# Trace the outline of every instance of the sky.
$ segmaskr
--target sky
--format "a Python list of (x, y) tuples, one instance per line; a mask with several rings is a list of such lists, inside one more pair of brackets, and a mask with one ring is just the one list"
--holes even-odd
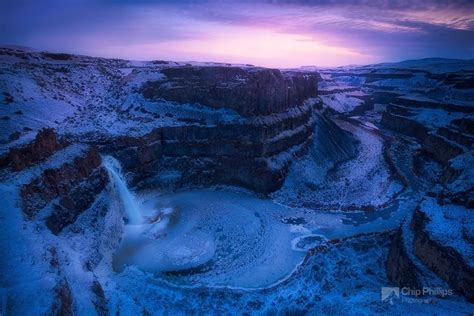
[(41, 50), (140, 60), (208, 61), (252, 64), (261, 66), (282, 68), (313, 65), (326, 67), (355, 64), (366, 64), (432, 57), (461, 58), (474, 59), (474, 0), (460, 1), (419, 0), (415, 1), (365, 0), (323, 1), (309, 0), (200, 1), (104, 0), (1, 0), (0, 5), (0, 44), (25, 46)]

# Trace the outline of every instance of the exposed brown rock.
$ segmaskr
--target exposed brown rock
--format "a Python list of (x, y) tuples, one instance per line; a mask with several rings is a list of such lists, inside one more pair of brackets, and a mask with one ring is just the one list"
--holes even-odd
[(100, 193), (105, 187), (108, 180), (106, 172), (102, 169), (98, 169), (91, 174), (88, 178), (80, 183), (75, 187), (66, 195), (60, 198), (59, 203), (54, 205), (53, 212), (47, 220), (46, 223), (48, 227), (53, 233), (57, 234), (62, 231), (63, 228), (74, 222), (81, 213), (90, 207), (95, 200), (98, 193)]
[(55, 289), (55, 296), (56, 300), (51, 309), (52, 315), (69, 316), (74, 314), (73, 307), (73, 298), (71, 290), (67, 280), (61, 280)]
[(67, 163), (55, 169), (47, 169), (40, 176), (21, 188), (21, 194), (23, 206), (23, 210), (28, 217), (32, 217), (54, 199), (58, 199), (59, 203), (55, 205), (52, 215), (48, 218), (47, 223), (48, 227), (55, 233), (59, 233), (63, 228), (74, 221), (83, 211), (89, 207), (95, 199), (96, 194), (100, 192), (106, 185), (108, 180), (106, 172), (101, 167), (101, 158), (96, 148), (92, 147), (82, 156), (76, 157), (72, 163)]
[(53, 129), (49, 128), (43, 128), (36, 136), (35, 140), (19, 148), (14, 148), (9, 151), (6, 156), (0, 159), (0, 167), (10, 166), (13, 170), (18, 171), (22, 170), (38, 162), (47, 158), (59, 150), (67, 146), (67, 142), (57, 139), (56, 135)]

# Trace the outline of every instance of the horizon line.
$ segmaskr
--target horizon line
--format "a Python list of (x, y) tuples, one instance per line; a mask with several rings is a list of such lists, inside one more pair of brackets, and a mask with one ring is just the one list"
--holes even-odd
[(406, 59), (395, 61), (385, 61), (376, 63), (360, 64), (345, 64), (334, 66), (308, 65), (300, 65), (296, 67), (272, 67), (256, 65), (252, 63), (235, 63), (223, 61), (181, 60), (162, 59), (158, 57), (154, 59), (137, 59), (117, 57), (82, 53), (65, 50), (60, 51), (56, 50), (48, 50), (38, 49), (33, 47), (15, 44), (0, 44), (0, 48), (5, 49), (17, 50), (25, 52), (36, 53), (68, 54), (74, 56), (95, 58), (114, 59), (132, 62), (146, 62), (161, 61), (181, 63), (191, 63), (214, 64), (220, 64), (230, 66), (243, 66), (261, 68), (286, 70), (308, 68), (312, 68), (310, 67), (325, 69), (332, 68), (355, 67), (373, 66), (387, 64), (395, 64), (413, 61), (429, 60), (430, 59), (437, 60), (474, 62), (474, 58), (452, 58), (435, 56), (437, 57), (426, 57), (410, 59)]

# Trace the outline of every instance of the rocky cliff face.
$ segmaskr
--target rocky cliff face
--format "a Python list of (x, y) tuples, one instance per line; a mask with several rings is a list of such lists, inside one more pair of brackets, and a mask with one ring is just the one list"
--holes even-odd
[[(22, 203), (22, 209), (27, 217), (31, 219), (45, 208), (49, 206), (53, 209), (47, 217), (46, 223), (52, 232), (57, 234), (66, 226), (74, 222), (81, 213), (91, 206), (97, 196), (105, 187), (108, 181), (106, 173), (101, 166), (101, 156), (95, 147), (91, 147), (75, 155), (71, 161), (55, 167), (47, 168), (39, 174), (21, 185), (20, 192)], [(29, 168), (33, 168), (44, 164), (55, 155), (60, 156), (62, 151), (69, 145), (68, 141), (59, 138), (52, 128), (46, 128), (39, 131), (34, 140), (18, 147), (11, 148), (2, 159), (2, 166), (15, 173), (23, 171), (27, 172)], [(33, 170), (31, 174), (36, 174)]]
[[(203, 185), (220, 184), (239, 185), (261, 193), (272, 192), (280, 187), (292, 157), (304, 152), (312, 136), (312, 132), (316, 121), (313, 115), (313, 104), (309, 103), (292, 109), (290, 113), (263, 117), (249, 122), (220, 124), (212, 126), (193, 125), (155, 128), (152, 132), (140, 137), (118, 137), (107, 141), (100, 145), (103, 151), (110, 153), (121, 161), (125, 169), (132, 172), (134, 176), (134, 183), (143, 186), (179, 187), (192, 184)], [(174, 176), (169, 177), (171, 171)]]
[(421, 144), (424, 151), (429, 154), (435, 159), (447, 166), (449, 160), (465, 152), (466, 148), (465, 144), (469, 144), (470, 140), (465, 140), (461, 133), (446, 128), (442, 128), (439, 130), (432, 130), (421, 122), (413, 119), (408, 116), (401, 115), (395, 111), (396, 106), (391, 106), (387, 107), (387, 111), (383, 113), (381, 123), (386, 127), (405, 135), (415, 137)]
[(388, 279), (394, 284), (399, 287), (420, 288), (421, 285), (417, 275), (417, 268), (408, 256), (406, 246), (404, 243), (403, 231), (400, 227), (393, 237), (386, 262), (386, 267)]
[(10, 167), (15, 171), (19, 171), (24, 169), (47, 158), (57, 151), (67, 146), (67, 141), (63, 140), (58, 140), (54, 130), (50, 128), (46, 128), (39, 131), (34, 140), (24, 145), (17, 148), (13, 148), (4, 155), (0, 160), (0, 167)]
[[(429, 187), (426, 200), (422, 201), (411, 219), (411, 229), (406, 234), (413, 235), (412, 239), (408, 238), (409, 247), (403, 248), (403, 239), (393, 238), (390, 254), (387, 261), (387, 272), (391, 281), (400, 286), (413, 286), (418, 270), (409, 257), (409, 252), (424, 267), (433, 273), (458, 294), (466, 297), (469, 301), (473, 301), (473, 293), (468, 284), (473, 284), (473, 271), (470, 251), (464, 251), (461, 245), (467, 244), (466, 249), (472, 248), (469, 225), (465, 223), (464, 216), (469, 216), (472, 208), (474, 176), (466, 169), (472, 159), (473, 134), (469, 127), (472, 123), (472, 115), (473, 109), (469, 102), (471, 94), (463, 92), (464, 86), (449, 86), (444, 89), (453, 89), (452, 95), (458, 95), (460, 100), (452, 100), (448, 101), (436, 99), (433, 88), (433, 98), (406, 96), (394, 98), (386, 108), (381, 117), (381, 124), (385, 127), (414, 139), (420, 146), (421, 155), (417, 162), (429, 169), (436, 162), (441, 170), (424, 176), (418, 174)], [(418, 279), (418, 287), (428, 286)]]
[[(124, 164), (125, 168), (133, 172), (137, 183), (148, 186), (170, 186), (224, 184), (243, 186), (261, 193), (269, 193), (279, 188), (283, 181), (292, 156), (301, 154), (306, 148), (311, 137), (315, 121), (313, 117), (313, 103), (304, 102), (317, 94), (317, 74), (285, 73), (278, 70), (247, 67), (247, 68), (214, 66), (202, 67), (185, 66), (185, 67), (166, 68), (161, 71), (167, 78), (163, 80), (145, 82), (139, 90), (147, 100), (163, 99), (183, 104), (199, 104), (215, 108), (230, 108), (247, 118), (242, 122), (218, 122), (212, 125), (202, 124), (157, 128), (142, 137), (127, 140), (128, 148), (123, 148), (124, 138), (118, 137), (104, 147), (104, 150), (114, 153)], [(170, 171), (175, 176), (169, 177)]]
[(471, 150), (449, 161), (449, 165), (444, 170), (440, 180), (443, 186), (442, 189), (434, 194), (437, 194), (440, 200), (456, 204), (462, 205), (471, 210), (474, 208), (474, 189), (473, 185), (474, 171), (471, 166), (474, 164), (474, 152)]
[(140, 89), (146, 99), (162, 99), (184, 103), (197, 103), (216, 108), (228, 108), (233, 109), (245, 116), (252, 116), (267, 115), (275, 113), (281, 113), (303, 103), (306, 99), (317, 95), (317, 75), (308, 73), (285, 73), (275, 69), (228, 67), (217, 66), (199, 67), (186, 66), (182, 67), (165, 68), (161, 71), (167, 78), (163, 80), (146, 82)]
[(76, 157), (73, 161), (61, 165), (55, 168), (46, 169), (41, 175), (21, 187), (22, 208), (26, 215), (31, 218), (53, 201), (52, 212), (47, 218), (46, 223), (52, 232), (56, 234), (60, 232), (64, 227), (74, 222), (81, 213), (91, 206), (97, 196), (105, 187), (108, 182), (107, 174), (101, 166), (101, 158), (96, 148), (92, 147)]
[(437, 275), (445, 281), (458, 293), (466, 297), (469, 301), (474, 302), (474, 291), (472, 285), (474, 282), (474, 268), (471, 261), (466, 260), (466, 256), (470, 256), (470, 254), (460, 253), (460, 250), (449, 246), (443, 245), (433, 237), (434, 233), (427, 229), (427, 223), (431, 221), (429, 217), (425, 214), (421, 208), (415, 212), (412, 221), (412, 228), (414, 232), (413, 247), (414, 252), (419, 259), (429, 268), (433, 270)]

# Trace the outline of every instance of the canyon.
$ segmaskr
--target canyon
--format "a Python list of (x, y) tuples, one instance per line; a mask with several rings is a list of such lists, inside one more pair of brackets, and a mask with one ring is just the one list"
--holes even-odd
[[(468, 60), (429, 59), (389, 64), (328, 68), (269, 69), (250, 65), (161, 61), (134, 61), (0, 48), (0, 192), (2, 204), (1, 294), (7, 310), (13, 314), (152, 314), (156, 313), (275, 314), (472, 313), (474, 298), (473, 150), (474, 128), (474, 61)], [(381, 287), (452, 289), (451, 295), (429, 295), (397, 299), (395, 304), (380, 299)], [(408, 299), (423, 300), (415, 304)]]

